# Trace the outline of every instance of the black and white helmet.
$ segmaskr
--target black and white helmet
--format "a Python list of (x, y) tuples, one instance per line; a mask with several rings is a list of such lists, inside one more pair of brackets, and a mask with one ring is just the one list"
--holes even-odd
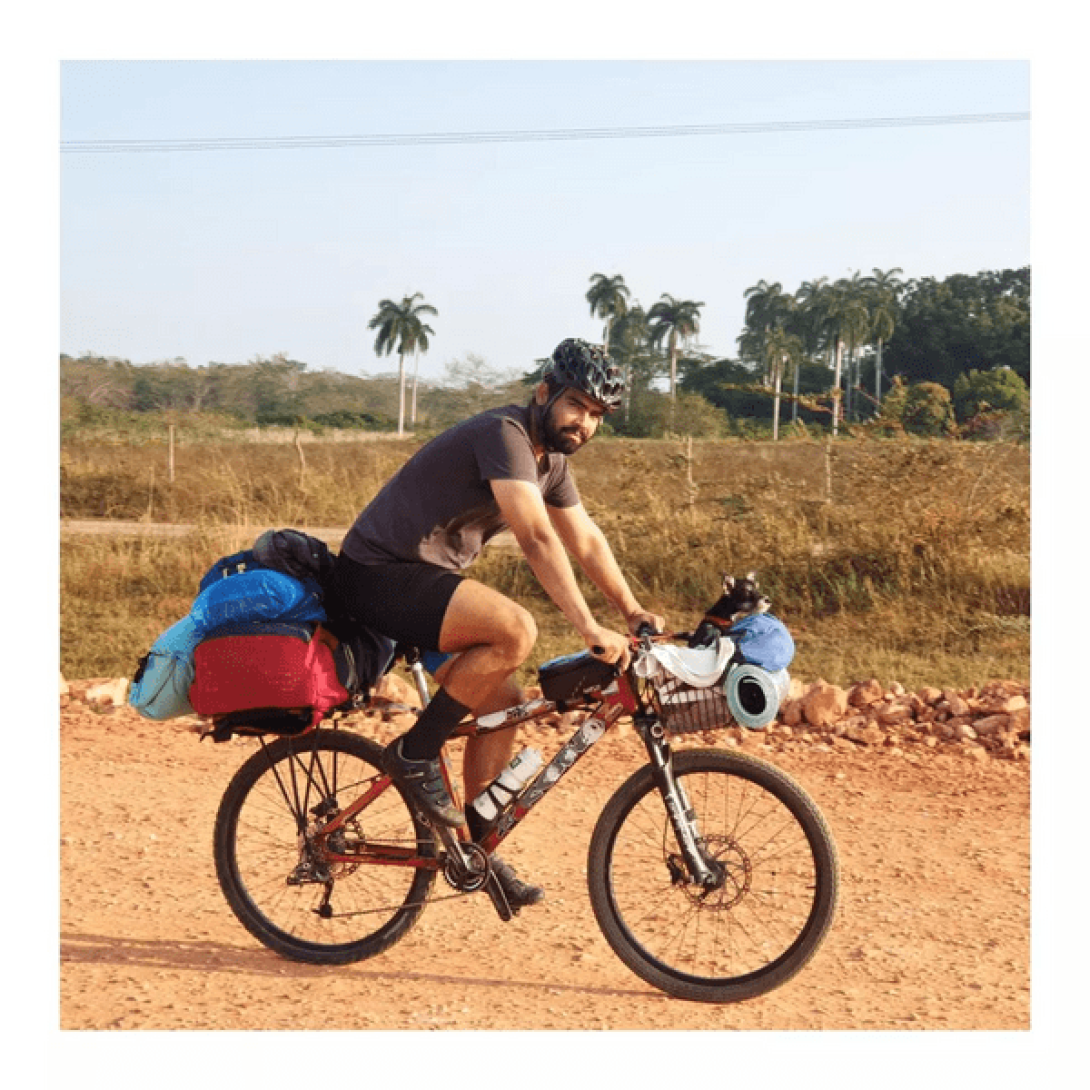
[(566, 339), (556, 347), (541, 376), (562, 387), (570, 387), (580, 391), (600, 403), (608, 414), (621, 406), (625, 385), (621, 369), (610, 358), (603, 347), (592, 345), (580, 339)]

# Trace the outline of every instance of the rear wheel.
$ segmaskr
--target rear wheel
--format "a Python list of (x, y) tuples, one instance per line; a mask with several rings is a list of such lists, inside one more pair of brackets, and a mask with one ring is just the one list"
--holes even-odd
[(406, 935), (422, 912), (435, 877), (434, 870), (364, 861), (365, 851), (433, 859), (436, 853), (432, 833), (417, 817), (392, 783), (340, 829), (326, 837), (324, 828), (380, 779), (380, 744), (351, 733), (322, 729), (301, 738), (282, 738), (267, 744), (242, 765), (227, 788), (216, 817), (214, 851), (218, 880), (231, 908), (245, 928), (262, 943), (285, 957), (320, 964), (342, 964), (376, 956)]
[(607, 940), (624, 963), (646, 982), (678, 998), (719, 1003), (745, 1000), (774, 989), (796, 974), (813, 956), (827, 932), (834, 916), (839, 880), (835, 845), (821, 813), (802, 789), (777, 767), (743, 754), (711, 749), (681, 751), (672, 756), (674, 773), (694, 813), (701, 851), (716, 879), (705, 889), (690, 879), (662, 798), (648, 765), (636, 772), (609, 801), (595, 828), (589, 849), (588, 878), (592, 907)]

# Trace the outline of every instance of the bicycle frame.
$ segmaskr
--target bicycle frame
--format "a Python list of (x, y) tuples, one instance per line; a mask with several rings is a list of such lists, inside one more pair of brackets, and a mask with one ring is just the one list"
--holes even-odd
[[(669, 746), (660, 723), (638, 694), (628, 670), (605, 690), (587, 699), (583, 706), (592, 712), (511, 805), (499, 815), (477, 844), (489, 856), (623, 715), (630, 713), (648, 750), (655, 779), (662, 795), (671, 824), (693, 881), (706, 886), (717, 879), (699, 846), (700, 840), (691, 805), (673, 774)], [(329, 862), (402, 866), (439, 870), (446, 864), (442, 857), (422, 857), (412, 846), (366, 842), (350, 853), (338, 853), (325, 848)], [(461, 726), (454, 736), (467, 737), (485, 735), (543, 717), (556, 709), (554, 702), (538, 699), (502, 711), (481, 716)], [(376, 776), (371, 788), (319, 831), (318, 836), (324, 841), (351, 821), (392, 784), (389, 775)], [(437, 835), (445, 848), (465, 863), (464, 845), (469, 843), (469, 833), (464, 825), (457, 830), (437, 829)], [(456, 804), (460, 801), (445, 755), (442, 764), (446, 786)], [(420, 663), (410, 664), (422, 698), (427, 696), (427, 684)]]
[[(622, 696), (622, 688), (631, 693), (625, 678), (621, 677), (614, 688), (618, 691), (586, 705), (602, 712), (585, 720), (517, 799), (513, 809), (503, 812), (478, 845), (489, 854), (588, 751), (621, 716), (635, 706), (634, 696)], [(367, 843), (361, 851), (345, 854), (328, 851), (328, 857), (332, 862), (355, 863), (360, 862), (439, 869), (443, 864), (441, 859), (419, 857), (414, 848), (377, 843)], [(535, 700), (498, 713), (486, 715), (462, 725), (454, 737), (469, 737), (488, 734), (543, 717), (556, 709), (551, 701)], [(377, 776), (369, 789), (321, 829), (320, 836), (324, 840), (348, 824), (380, 795), (392, 786), (392, 780), (387, 774)], [(439, 833), (448, 849), (455, 843), (469, 842), (468, 830), (463, 826), (446, 837)], [(450, 775), (449, 764), (444, 754), (442, 764), (447, 787), (456, 803), (460, 801), (458, 791)]]

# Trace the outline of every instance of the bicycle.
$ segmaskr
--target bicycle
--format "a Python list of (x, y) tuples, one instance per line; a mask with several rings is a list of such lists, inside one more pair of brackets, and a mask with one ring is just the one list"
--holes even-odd
[[(541, 665), (542, 698), (463, 723), (456, 736), (500, 730), (559, 711), (584, 710), (589, 716), (474, 844), (465, 830), (433, 826), (412, 808), (380, 764), (381, 744), (341, 728), (336, 717), (298, 736), (260, 737), (261, 747), (239, 768), (226, 789), (215, 822), (214, 851), (218, 879), (234, 915), (259, 942), (286, 958), (322, 965), (346, 964), (377, 956), (406, 936), (424, 910), (439, 873), (458, 895), (485, 891), (503, 921), (514, 915), (488, 865), (491, 854), (583, 756), (625, 716), (629, 716), (650, 757), (608, 800), (593, 830), (586, 863), (592, 910), (608, 944), (624, 964), (645, 982), (679, 999), (718, 1003), (745, 1001), (782, 985), (810, 962), (829, 930), (837, 902), (839, 871), (834, 840), (818, 807), (795, 781), (771, 763), (742, 752), (709, 748), (670, 750), (670, 735), (725, 726), (723, 697), (717, 686), (692, 690), (683, 707), (664, 697), (664, 690), (636, 674), (636, 665), (659, 638), (644, 632), (633, 643), (632, 663), (622, 672), (583, 652)], [(427, 676), (411, 651), (405, 656), (423, 702), (428, 698)], [(444, 774), (453, 800), (459, 798), (444, 755)]]

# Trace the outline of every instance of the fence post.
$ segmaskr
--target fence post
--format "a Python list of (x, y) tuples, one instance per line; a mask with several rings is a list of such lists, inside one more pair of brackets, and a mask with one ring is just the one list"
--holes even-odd
[(690, 434), (687, 438), (685, 461), (686, 465), (686, 482), (687, 498), (690, 520), (695, 519), (695, 513), (697, 490), (693, 474), (693, 438)]
[(168, 479), (170, 484), (173, 484), (175, 479), (175, 428), (174, 424), (168, 424)]
[(294, 432), (294, 443), (300, 464), (299, 473), (299, 486), (302, 490), (305, 486), (306, 461), (300, 436), (300, 430), (297, 425)]

